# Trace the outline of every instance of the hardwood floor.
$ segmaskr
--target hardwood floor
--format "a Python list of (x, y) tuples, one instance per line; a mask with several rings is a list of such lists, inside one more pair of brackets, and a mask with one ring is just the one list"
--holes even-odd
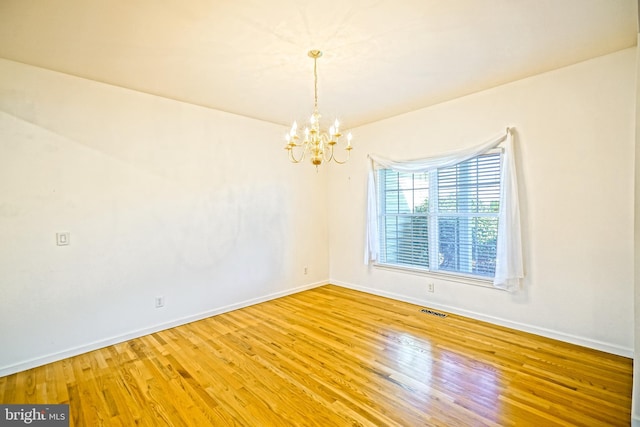
[(421, 307), (329, 285), (199, 321), (26, 371), (0, 378), (0, 403), (70, 403), (71, 426), (120, 426), (143, 425), (206, 426), (210, 425), (283, 426), (287, 425), (326, 426), (362, 425), (367, 426), (475, 426), (630, 425), (632, 360), (452, 315), (442, 318), (420, 312)]

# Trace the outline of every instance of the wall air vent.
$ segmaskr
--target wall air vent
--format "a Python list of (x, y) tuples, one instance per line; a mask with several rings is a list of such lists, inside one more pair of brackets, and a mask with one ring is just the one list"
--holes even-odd
[(421, 309), (421, 312), (432, 315), (444, 318), (445, 317), (447, 317), (447, 314), (438, 312), (428, 309)]

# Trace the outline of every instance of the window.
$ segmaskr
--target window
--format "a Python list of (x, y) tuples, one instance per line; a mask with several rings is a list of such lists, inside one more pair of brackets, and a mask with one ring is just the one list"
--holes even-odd
[(492, 151), (453, 166), (422, 173), (409, 173), (397, 172), (390, 169), (379, 169), (378, 174), (379, 192), (380, 264), (392, 265), (486, 278), (493, 278), (495, 274), (500, 192), (501, 151)]

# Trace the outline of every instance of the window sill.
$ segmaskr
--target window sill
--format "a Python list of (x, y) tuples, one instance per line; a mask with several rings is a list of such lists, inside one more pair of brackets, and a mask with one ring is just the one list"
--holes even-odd
[(493, 286), (493, 280), (489, 278), (485, 279), (459, 274), (454, 274), (438, 272), (434, 272), (429, 270), (389, 264), (384, 264), (374, 263), (373, 265), (375, 268), (392, 271), (435, 278), (441, 280), (454, 282), (498, 290), (501, 290)]

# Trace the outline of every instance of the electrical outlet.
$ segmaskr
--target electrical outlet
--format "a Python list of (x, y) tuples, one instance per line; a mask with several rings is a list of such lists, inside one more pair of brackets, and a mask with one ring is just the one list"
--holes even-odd
[(306, 265), (304, 268), (304, 275), (307, 275), (308, 273), (308, 268)]
[(428, 292), (432, 293), (436, 291), (435, 290), (434, 283), (429, 283), (428, 286)]
[(56, 234), (56, 244), (59, 246), (65, 246), (70, 244), (70, 232), (59, 232), (57, 233)]
[(155, 299), (155, 307), (158, 308), (164, 307), (164, 296), (156, 296)]

